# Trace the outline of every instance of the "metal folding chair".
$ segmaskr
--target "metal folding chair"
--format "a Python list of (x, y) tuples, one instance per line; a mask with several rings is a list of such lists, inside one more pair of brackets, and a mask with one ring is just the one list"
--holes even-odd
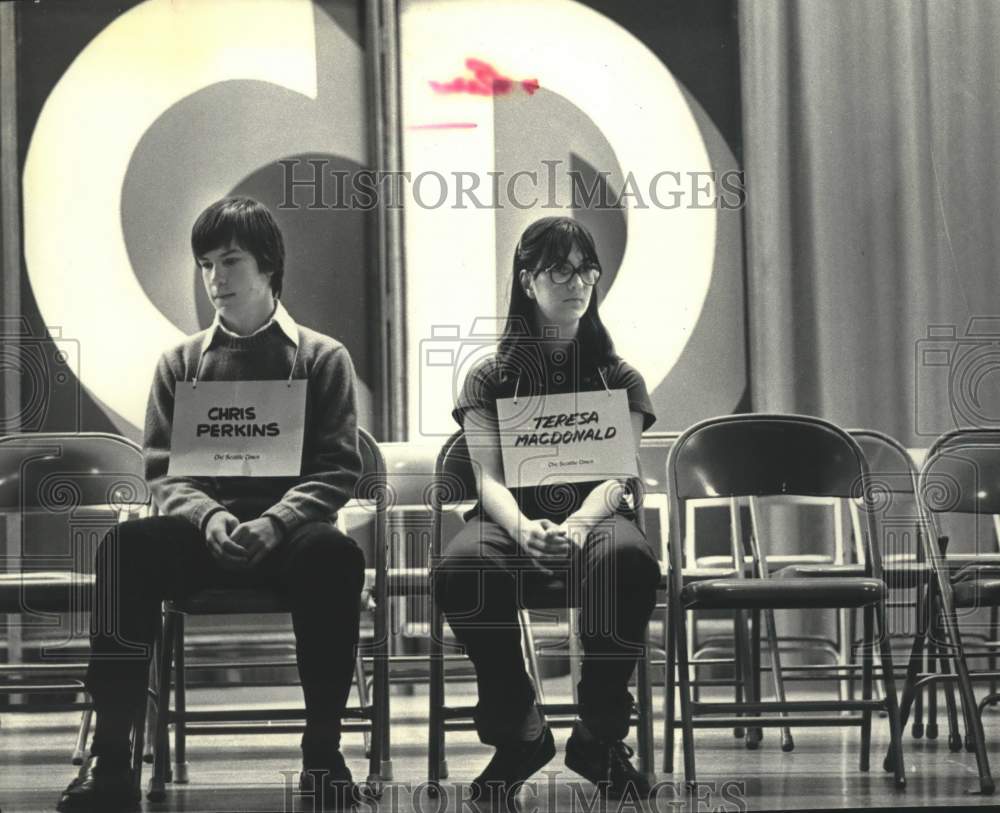
[[(889, 590), (886, 606), (892, 616), (898, 618), (902, 629), (888, 633), (889, 641), (905, 641), (909, 645), (929, 621), (926, 602), (926, 592), (930, 577), (930, 565), (924, 560), (921, 543), (922, 523), (916, 499), (916, 468), (908, 452), (899, 442), (885, 434), (871, 430), (854, 429), (847, 431), (858, 443), (869, 465), (871, 476), (870, 510), (879, 510), (881, 521), (878, 526), (882, 535), (874, 541), (881, 554), (884, 580)], [(853, 537), (853, 561), (828, 564), (803, 564), (788, 566), (781, 575), (795, 577), (812, 577), (863, 576), (865, 572), (865, 552), (862, 544), (861, 507), (858, 500), (846, 500)], [(841, 684), (846, 681), (850, 689), (848, 696), (853, 697), (854, 678), (858, 667), (853, 658), (858, 642), (854, 638), (854, 616), (851, 611), (842, 610), (837, 613), (842, 658), (833, 671)], [(931, 721), (936, 720), (936, 697), (932, 692), (929, 702)], [(794, 679), (825, 679), (825, 669), (820, 674), (795, 676)], [(954, 697), (949, 691), (948, 700), (950, 716), (954, 722)], [(917, 696), (917, 720), (922, 721), (922, 701)], [(922, 722), (914, 726), (914, 737), (924, 734)], [(932, 721), (931, 738), (937, 737), (936, 726)], [(900, 595), (911, 591), (915, 594), (909, 599)], [(839, 500), (835, 510), (840, 514), (842, 507)]]
[[(734, 577), (684, 584), (682, 573), (686, 501), (721, 497), (728, 498), (735, 514), (738, 498), (747, 496), (751, 511), (759, 513), (758, 498), (791, 495), (851, 499), (867, 493), (868, 467), (860, 447), (841, 429), (817, 418), (789, 415), (738, 415), (704, 421), (687, 430), (672, 447), (666, 468), (670, 501), (668, 628), (670, 632), (667, 701), (668, 742), (672, 742), (674, 721), (673, 663), (676, 658), (680, 696), (686, 782), (695, 782), (694, 728), (698, 727), (825, 726), (858, 725), (861, 729), (860, 770), (868, 770), (872, 711), (886, 710), (895, 754), (891, 764), (898, 787), (905, 784), (899, 717), (886, 632), (885, 593), (880, 555), (875, 545), (878, 517), (867, 511), (861, 524), (865, 554), (865, 575), (822, 579), (771, 577), (759, 532), (750, 535), (755, 571), (750, 577), (740, 568)], [(740, 615), (739, 628), (746, 630), (745, 613), (758, 610), (836, 608), (862, 608), (864, 632), (863, 700), (785, 701), (761, 702), (755, 674), (744, 674), (744, 684), (749, 690), (749, 702), (698, 702), (691, 698), (685, 610), (702, 609), (734, 610)], [(872, 700), (873, 651), (879, 645), (885, 676), (885, 700)], [(741, 561), (744, 549), (740, 522), (732, 523), (732, 560)], [(860, 716), (785, 716), (791, 713), (860, 711)], [(776, 651), (772, 651), (772, 668), (781, 670)], [(754, 719), (713, 716), (741, 713)], [(783, 716), (766, 718), (757, 715), (771, 711)]]
[[(154, 802), (165, 799), (165, 782), (187, 783), (186, 738), (188, 734), (251, 733), (277, 733), (302, 731), (301, 723), (274, 725), (270, 721), (299, 721), (304, 715), (302, 708), (189, 711), (186, 705), (186, 674), (191, 667), (185, 662), (184, 623), (185, 615), (288, 613), (287, 603), (273, 591), (253, 588), (221, 588), (206, 590), (181, 600), (165, 602), (163, 632), (157, 670), (159, 690), (155, 721), (154, 773), (147, 798)], [(372, 640), (359, 645), (355, 674), (361, 705), (346, 709), (343, 730), (364, 732), (369, 756), (368, 781), (372, 794), (379, 795), (382, 781), (392, 775), (388, 758), (390, 729), (389, 708), (388, 561), (385, 516), (388, 499), (385, 462), (377, 443), (365, 430), (359, 429), (359, 444), (362, 460), (362, 475), (350, 506), (373, 509), (374, 566), (367, 569), (363, 609), (373, 609), (374, 627)], [(290, 659), (273, 662), (213, 662), (199, 667), (231, 669), (251, 667), (277, 668), (295, 665)], [(368, 696), (362, 649), (368, 649), (372, 657), (373, 697)], [(170, 768), (169, 724), (175, 725), (174, 770)], [(175, 708), (169, 709), (172, 665), (174, 661)]]
[[(85, 640), (90, 626), (65, 627), (85, 618), (90, 609), (94, 580), (92, 561), (98, 542), (119, 522), (147, 512), (151, 497), (144, 479), (141, 448), (124, 437), (103, 433), (32, 433), (0, 437), (0, 511), (5, 517), (7, 540), (4, 572), (0, 573), (0, 612), (12, 615), (7, 631), (10, 662), (0, 666), (0, 693), (30, 695), (84, 693), (82, 677), (87, 664), (64, 646), (76, 636)], [(9, 711), (83, 710), (72, 759), (73, 764), (83, 765), (93, 710), (88, 702), (26, 704), (10, 707)], [(132, 734), (133, 770), (137, 788), (140, 782), (144, 727), (141, 717), (134, 722)], [(39, 662), (17, 663), (28, 644), (40, 646)], [(29, 642), (24, 639), (26, 629), (49, 641)]]
[[(430, 793), (439, 793), (440, 781), (448, 775), (445, 747), (446, 731), (473, 730), (473, 706), (447, 706), (445, 696), (445, 659), (453, 657), (444, 655), (444, 618), (431, 593), (431, 600), (428, 773)], [(442, 551), (443, 515), (451, 505), (473, 502), (478, 494), (473, 466), (463, 435), (460, 431), (452, 435), (443, 445), (437, 459), (434, 482), (428, 494), (433, 520), (431, 544), (431, 561), (437, 561)], [(639, 659), (636, 671), (637, 689), (637, 711), (631, 721), (636, 725), (638, 744), (639, 770), (654, 779), (652, 719), (652, 701), (648, 659), (645, 655)], [(571, 727), (578, 712), (577, 703), (545, 703), (539, 694), (539, 706), (549, 725), (555, 727)], [(526, 645), (529, 669), (536, 682), (536, 688), (540, 688), (539, 672), (530, 631), (529, 606), (521, 611), (522, 631), (528, 630)], [(644, 530), (641, 499), (636, 511), (640, 528)], [(555, 606), (541, 601), (536, 609), (551, 609)]]
[[(938, 438), (929, 450), (919, 476), (918, 491), (926, 525), (923, 553), (933, 570), (929, 602), (931, 614), (937, 623), (930, 630), (924, 629), (914, 642), (901, 701), (901, 718), (904, 724), (917, 693), (927, 686), (933, 691), (939, 681), (957, 681), (967, 733), (966, 747), (976, 755), (980, 791), (986, 795), (994, 793), (995, 783), (991, 773), (981, 718), (983, 707), (1000, 699), (1000, 695), (992, 690), (977, 704), (971, 680), (996, 680), (1000, 675), (992, 665), (997, 652), (994, 644), (978, 652), (968, 652), (959, 627), (959, 610), (967, 617), (978, 609), (1000, 607), (1000, 555), (964, 551), (956, 555), (948, 552), (950, 538), (943, 533), (943, 519), (951, 515), (964, 515), (977, 525), (974, 538), (978, 538), (978, 522), (982, 518), (995, 522), (994, 517), (1000, 513), (1000, 429), (970, 429), (951, 432)], [(932, 657), (928, 671), (923, 671), (922, 655), (930, 631), (937, 633), (937, 669)], [(987, 656), (992, 664), (985, 670), (969, 670), (968, 659)], [(895, 757), (891, 748), (886, 760)], [(953, 732), (958, 721), (951, 720)], [(949, 707), (950, 717), (956, 713)]]

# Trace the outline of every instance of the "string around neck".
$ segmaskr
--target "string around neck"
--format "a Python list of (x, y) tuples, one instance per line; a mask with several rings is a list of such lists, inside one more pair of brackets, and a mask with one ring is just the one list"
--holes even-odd
[(602, 369), (598, 366), (597, 370), (600, 377), (602, 381), (604, 387), (609, 397), (612, 397), (612, 393), (608, 385)]

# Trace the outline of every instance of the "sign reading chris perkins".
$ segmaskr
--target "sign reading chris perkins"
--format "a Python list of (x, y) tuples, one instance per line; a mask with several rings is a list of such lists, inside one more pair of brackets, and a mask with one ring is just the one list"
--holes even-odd
[(307, 382), (303, 380), (285, 381), (271, 381), (191, 382), (177, 382), (175, 397), (169, 475), (184, 476), (298, 476), (301, 471), (306, 392)]
[(600, 391), (498, 399), (497, 406), (505, 479), (507, 487), (527, 487), (560, 482), (578, 482), (637, 476), (634, 441), (625, 390)]
[(272, 421), (266, 424), (252, 422), (256, 420), (256, 410), (255, 406), (237, 407), (229, 407), (215, 406), (209, 409), (206, 417), (208, 422), (198, 424), (196, 430), (196, 437), (207, 435), (214, 437), (277, 437), (280, 433), (280, 426), (278, 422)]

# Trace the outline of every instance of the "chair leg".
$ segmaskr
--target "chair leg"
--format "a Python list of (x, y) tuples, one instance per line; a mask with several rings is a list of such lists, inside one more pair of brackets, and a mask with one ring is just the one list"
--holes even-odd
[[(748, 702), (759, 702), (760, 698), (759, 619), (756, 611), (751, 612), (752, 619), (751, 624), (752, 628), (748, 633), (747, 611), (737, 609), (734, 613), (735, 619), (734, 656), (737, 666), (741, 669), (744, 694)], [(746, 733), (746, 748), (756, 749), (762, 739), (763, 729), (759, 727), (747, 726)]]
[[(962, 750), (962, 734), (959, 726), (954, 692), (949, 679), (944, 679), (942, 688), (944, 692), (949, 730), (948, 744), (950, 752), (958, 752)], [(935, 620), (933, 639), (937, 662), (937, 669), (943, 674), (947, 675), (951, 673), (951, 667), (949, 653), (943, 645), (941, 638), (941, 627), (939, 620)]]
[[(839, 607), (836, 611), (837, 657), (835, 663), (839, 666), (845, 666), (854, 663), (851, 651), (852, 645), (849, 634), (849, 622), (848, 617), (850, 610)], [(852, 700), (854, 692), (852, 673), (848, 670), (845, 680), (837, 680), (838, 694), (838, 699), (842, 701)]]
[[(922, 636), (922, 632), (925, 628), (925, 591), (918, 582), (914, 592), (915, 623), (914, 628), (914, 640)], [(922, 738), (924, 731), (924, 724), (923, 703), (924, 691), (916, 692), (914, 700), (914, 719), (912, 729), (912, 736), (916, 739)], [(906, 726), (901, 715), (901, 725)], [(907, 678), (909, 679), (909, 669)]]
[[(932, 682), (927, 685), (927, 720), (925, 732), (926, 739), (937, 740), (939, 732), (937, 720), (938, 716), (938, 686)], [(926, 672), (931, 673), (937, 672), (938, 664), (936, 656), (936, 645), (933, 635), (925, 651)]]
[[(862, 701), (871, 701), (873, 695), (874, 625), (873, 608), (867, 605), (863, 610), (863, 641), (858, 650), (861, 656), (862, 666)], [(871, 731), (872, 711), (866, 708), (862, 712), (860, 760), (858, 769), (865, 773), (869, 770), (870, 762)]]
[[(997, 640), (998, 632), (998, 622), (1000, 622), (1000, 607), (995, 605), (990, 608), (990, 655), (988, 659), (988, 668), (990, 672), (995, 672), (997, 667), (996, 647), (991, 644)], [(997, 694), (997, 682), (996, 678), (991, 678), (989, 684), (989, 694)]]
[(429, 658), (430, 671), (429, 678), (428, 770), (429, 793), (436, 798), (440, 793), (440, 781), (447, 776), (447, 767), (444, 754), (445, 740), (443, 709), (445, 699), (444, 684), (444, 667), (442, 641), (442, 618), (439, 610), (432, 605), (431, 612), (432, 616)]
[(168, 729), (168, 723), (171, 683), (171, 670), (174, 647), (171, 643), (174, 639), (175, 612), (166, 612), (164, 616), (160, 648), (160, 661), (157, 682), (159, 689), (157, 697), (156, 720), (154, 734), (154, 749), (153, 774), (147, 796), (148, 801), (156, 802), (165, 800), (165, 783), (170, 781), (170, 763)]
[[(744, 671), (740, 653), (741, 649), (739, 645), (740, 637), (739, 630), (740, 617), (738, 613), (733, 613), (733, 671), (734, 699), (737, 704), (744, 702), (745, 685), (744, 680)], [(733, 728), (733, 738), (740, 739), (746, 736), (746, 730), (741, 727)], [(742, 712), (736, 712), (736, 716), (743, 716)]]
[(162, 644), (161, 635), (157, 634), (153, 648), (149, 672), (149, 683), (147, 692), (144, 731), (144, 752), (142, 756), (143, 760), (146, 764), (153, 764), (157, 710), (159, 701), (159, 676)]
[(664, 746), (663, 771), (668, 774), (673, 774), (675, 729), (675, 717), (676, 671), (677, 663), (675, 651), (676, 643), (675, 623), (678, 623), (676, 616), (670, 609), (668, 600), (668, 606), (664, 609), (665, 659), (664, 694)]
[(529, 610), (521, 608), (519, 612), (519, 616), (522, 635), (522, 646), (527, 667), (532, 680), (535, 685), (535, 691), (538, 703), (544, 705), (546, 701), (536, 646), (532, 623)]
[[(359, 647), (355, 659), (355, 679), (359, 704), (360, 708), (365, 709), (369, 708), (369, 694), (365, 674), (363, 659)], [(365, 730), (363, 733), (364, 751), (366, 758), (371, 758), (372, 750), (372, 739), (370, 730)]]
[(902, 727), (897, 700), (892, 657), (885, 606), (884, 602), (877, 605), (875, 612), (877, 621), (886, 709), (890, 727), (890, 736), (894, 757), (892, 766), (896, 788), (906, 787), (905, 769), (902, 746)]
[(644, 636), (644, 652), (640, 655), (637, 664), (638, 726), (637, 737), (638, 743), (639, 771), (646, 775), (651, 784), (655, 784), (655, 762), (654, 749), (652, 691), (649, 661), (648, 627), (647, 632)]
[(93, 708), (87, 708), (82, 712), (72, 759), (71, 764), (78, 766), (83, 765), (86, 756), (87, 742), (92, 721), (93, 713)]
[(185, 616), (179, 612), (176, 617), (176, 622), (174, 635), (175, 657), (175, 726), (174, 731), (175, 743), (173, 783), (178, 784), (188, 784), (188, 764), (186, 758), (186, 692), (185, 641)]
[(921, 670), (925, 657), (926, 628), (918, 628), (913, 641), (909, 659), (902, 697), (900, 701), (900, 725), (905, 728), (911, 706), (915, 708), (921, 697), (923, 690), (913, 688)]
[(992, 795), (995, 790), (995, 784), (991, 772), (981, 718), (975, 711), (976, 703), (956, 617), (951, 612), (943, 612), (943, 626), (946, 643), (953, 652), (959, 690), (962, 700), (963, 706), (973, 710), (970, 721), (972, 741), (976, 758), (981, 794)]
[[(377, 797), (381, 797), (383, 783), (393, 778), (390, 741), (390, 638), (387, 632), (388, 623), (384, 616), (376, 616), (375, 640), (372, 650), (372, 676), (371, 721), (372, 745), (369, 757), (369, 768), (367, 782)], [(363, 663), (359, 649), (358, 660), (363, 672)]]
[(579, 608), (572, 607), (568, 611), (569, 644), (570, 675), (573, 704), (579, 704), (578, 687), (581, 678), (582, 650), (579, 635)]
[(668, 617), (678, 619), (675, 628), (675, 648), (677, 659), (678, 680), (680, 691), (681, 721), (682, 725), (685, 783), (689, 789), (694, 788), (696, 781), (696, 771), (691, 689), (688, 656), (688, 642), (679, 597), (671, 597), (668, 608)]
[[(782, 674), (778, 639), (773, 608), (764, 609), (764, 615), (767, 631), (767, 643), (769, 649), (772, 679), (776, 698), (779, 703), (786, 703), (786, 698)], [(781, 749), (786, 752), (793, 751), (794, 743), (789, 727), (782, 727), (781, 738)], [(786, 712), (781, 712), (781, 716), (788, 717)]]
[(131, 771), (133, 788), (139, 798), (141, 798), (142, 776), (145, 748), (146, 722), (149, 716), (145, 704), (135, 715), (131, 729)]
[(692, 688), (692, 699), (695, 703), (700, 701), (699, 668), (697, 658), (700, 646), (697, 631), (697, 626), (696, 613), (690, 612), (686, 615), (690, 623), (688, 645), (688, 658), (692, 670), (691, 674), (693, 679)]

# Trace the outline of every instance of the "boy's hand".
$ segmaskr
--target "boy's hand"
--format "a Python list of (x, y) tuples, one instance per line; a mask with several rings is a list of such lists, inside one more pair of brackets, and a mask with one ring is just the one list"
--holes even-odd
[(231, 533), (233, 541), (244, 549), (250, 567), (256, 566), (272, 550), (282, 541), (276, 523), (268, 517), (264, 516), (238, 525)]
[(218, 563), (227, 570), (241, 570), (247, 567), (249, 558), (245, 549), (239, 545), (230, 536), (239, 525), (239, 519), (227, 511), (218, 511), (211, 516), (206, 524), (205, 531), (206, 542), (211, 553)]

